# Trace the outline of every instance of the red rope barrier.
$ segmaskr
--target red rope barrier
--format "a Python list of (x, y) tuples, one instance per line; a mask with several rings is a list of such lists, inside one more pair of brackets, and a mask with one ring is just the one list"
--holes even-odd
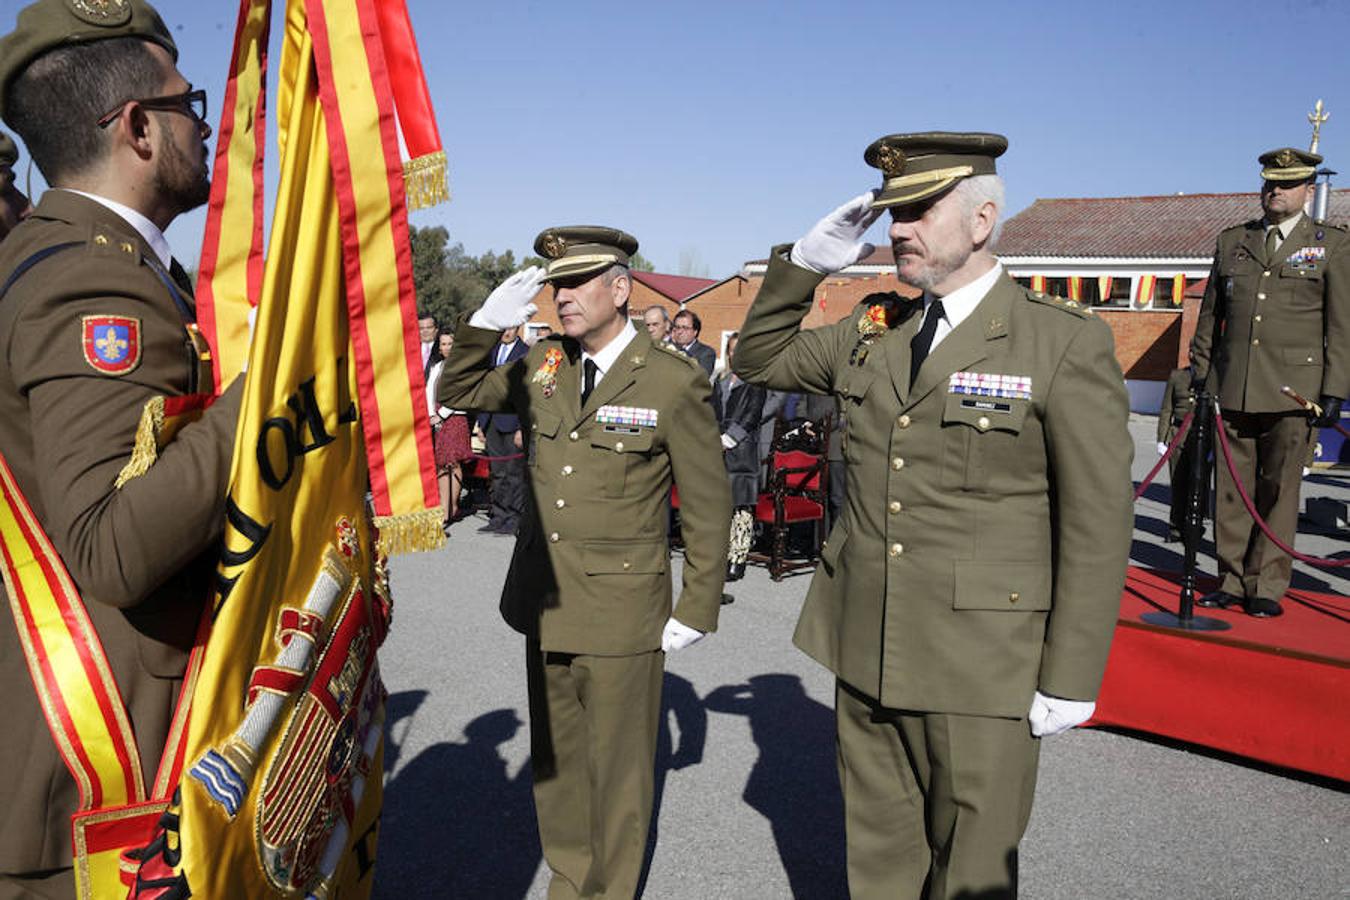
[(1262, 531), (1275, 545), (1295, 559), (1314, 565), (1336, 568), (1350, 566), (1350, 559), (1332, 560), (1310, 556), (1297, 552), (1273, 533), (1258, 513), (1244, 485), (1237, 472), (1232, 458), (1227, 436), (1224, 429), (1221, 413), (1215, 408), (1215, 430), (1224, 458), (1239, 494), (1249, 514)]
[(1140, 483), (1134, 495), (1134, 500), (1138, 501), (1160, 472), (1163, 466), (1171, 457), (1184, 440), (1191, 425), (1194, 417), (1194, 409), (1186, 415), (1178, 428), (1178, 432), (1164, 454), (1160, 458), (1153, 468)]

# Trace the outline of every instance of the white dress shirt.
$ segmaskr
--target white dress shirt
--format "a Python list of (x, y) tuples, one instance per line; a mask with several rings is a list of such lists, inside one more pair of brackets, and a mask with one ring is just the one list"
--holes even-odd
[[(966, 285), (940, 298), (943, 305), (944, 314), (937, 326), (930, 348), (930, 354), (946, 336), (971, 314), (993, 286), (1003, 271), (1000, 263), (996, 263), (988, 272)], [(925, 315), (933, 299), (932, 295), (925, 292), (923, 299)]]
[[(620, 333), (603, 348), (593, 355), (583, 351), (582, 356), (583, 367), (586, 360), (593, 360), (597, 370), (595, 379), (592, 389), (600, 383), (606, 373), (633, 339), (637, 336), (637, 330), (629, 319)], [(584, 378), (581, 384), (584, 390)]]

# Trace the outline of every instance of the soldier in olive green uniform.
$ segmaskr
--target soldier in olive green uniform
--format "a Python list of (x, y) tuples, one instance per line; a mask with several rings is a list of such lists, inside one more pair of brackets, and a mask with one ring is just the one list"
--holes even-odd
[(3, 240), (16, 225), (31, 212), (31, 205), (27, 197), (17, 189), (13, 167), (18, 157), (17, 148), (9, 136), (0, 131), (0, 240)]
[[(1320, 155), (1288, 147), (1261, 155), (1263, 217), (1223, 231), (1218, 237), (1215, 255), (1190, 352), (1197, 383), (1216, 393), (1237, 472), (1258, 513), (1284, 542), (1292, 546), (1297, 524), (1301, 479), (1313, 426), (1336, 424), (1342, 402), (1350, 391), (1350, 237), (1344, 229), (1311, 219), (1302, 211), (1311, 198)], [(1222, 453), (1217, 451), (1215, 528), (1220, 588), (1199, 601), (1203, 606), (1220, 607), (1241, 603), (1251, 616), (1268, 617), (1282, 614), (1280, 601), (1290, 582), (1292, 559), (1265, 536), (1247, 512)], [(1289, 386), (1307, 399), (1320, 398), (1322, 413), (1312, 421), (1280, 388)]]
[[(1012, 895), (1016, 889), (1016, 851), (1030, 814), (1041, 737), (1087, 720), (1100, 684), (1123, 587), (1132, 523), (1127, 397), (1109, 329), (1076, 303), (1029, 292), (1006, 276), (990, 251), (1003, 194), (993, 161), (1007, 146), (998, 135), (938, 133), (888, 136), (870, 146), (864, 158), (885, 172), (884, 187), (839, 207), (794, 245), (774, 248), (765, 280), (742, 330), (734, 368), (745, 379), (783, 390), (835, 394), (848, 417), (846, 504), (827, 541), (795, 634), (796, 645), (836, 674), (839, 772), (844, 797), (850, 890), (854, 899)], [(840, 323), (806, 332), (799, 328), (822, 278), (872, 251), (860, 238), (883, 209), (889, 209), (898, 277), (926, 292), (913, 302), (892, 294), (873, 294)]]
[[(527, 426), (531, 498), (501, 598), (504, 619), (527, 637), (535, 801), (544, 855), (553, 872), (549, 898), (632, 897), (637, 886), (651, 814), (654, 764), (664, 653), (687, 645), (716, 627), (726, 561), (731, 504), (707, 377), (695, 361), (635, 330), (627, 318), (628, 262), (637, 240), (614, 229), (581, 226), (546, 230), (535, 242), (536, 251), (550, 260), (545, 274), (533, 268), (517, 274), (496, 290), (457, 335), (439, 385), (440, 403), (489, 411), (513, 409)], [(544, 280), (554, 283), (563, 333), (538, 342), (524, 359), (493, 369), (490, 355), (500, 329), (524, 323), (535, 310), (531, 300)], [(679, 484), (685, 541), (684, 586), (673, 614), (667, 542), (668, 496), (673, 481)]]
[[(197, 422), (184, 427), (147, 472), (114, 487), (132, 454), (143, 410), (150, 399), (213, 391), (211, 368), (196, 342), (192, 295), (169, 256), (162, 232), (176, 215), (206, 200), (206, 127), (182, 95), (190, 86), (175, 67), (175, 44), (155, 11), (139, 0), (112, 5), (41, 0), (20, 13), (15, 31), (0, 40), (0, 101), (5, 121), (22, 137), (52, 190), (0, 246), (0, 451), (78, 587), (131, 718), (147, 785), (154, 779), (200, 612), (211, 588), (216, 543), (220, 536), (240, 391), (232, 386)], [(0, 808), (0, 897), (73, 896), (70, 816), (77, 806), (77, 790), (46, 726), (11, 615), (0, 622), (0, 687), (4, 690), (7, 726), (0, 735)], [(131, 83), (107, 83), (110, 65)]]

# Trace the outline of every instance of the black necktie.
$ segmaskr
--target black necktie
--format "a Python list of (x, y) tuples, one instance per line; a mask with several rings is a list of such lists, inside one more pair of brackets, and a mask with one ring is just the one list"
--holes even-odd
[(583, 385), (581, 397), (583, 407), (594, 389), (598, 368), (595, 362), (590, 359), (586, 359), (583, 364)]
[(939, 322), (945, 314), (941, 299), (934, 299), (928, 306), (922, 326), (911, 342), (911, 362), (910, 383), (911, 389), (917, 379), (921, 366), (930, 350)]

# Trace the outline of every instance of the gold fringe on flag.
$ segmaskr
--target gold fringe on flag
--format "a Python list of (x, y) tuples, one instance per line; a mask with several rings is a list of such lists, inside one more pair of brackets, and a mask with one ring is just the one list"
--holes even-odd
[(134, 448), (130, 458), (119, 473), (114, 483), (115, 488), (119, 489), (129, 481), (146, 473), (157, 459), (160, 434), (163, 427), (165, 415), (165, 397), (155, 396), (145, 403), (137, 430)]
[(442, 512), (438, 508), (421, 510), (413, 513), (374, 517), (374, 524), (378, 531), (377, 552), (390, 556), (404, 553), (429, 551), (445, 546)]
[(409, 160), (403, 164), (403, 173), (407, 206), (410, 211), (429, 208), (452, 199), (448, 184), (448, 161), (444, 151), (437, 151)]

